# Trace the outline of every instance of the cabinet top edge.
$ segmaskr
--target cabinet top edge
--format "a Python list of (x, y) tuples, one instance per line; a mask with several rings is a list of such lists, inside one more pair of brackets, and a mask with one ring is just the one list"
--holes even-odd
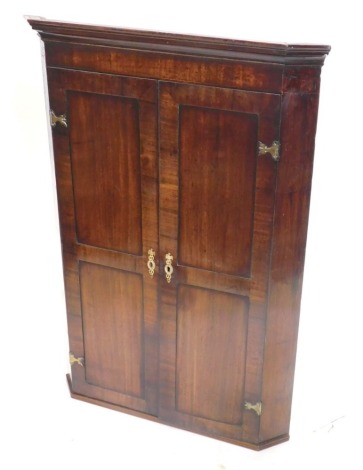
[(327, 45), (275, 43), (259, 42), (201, 36), (122, 28), (64, 22), (39, 17), (27, 16), (25, 18), (33, 29), (37, 31), (43, 40), (56, 39), (67, 42), (77, 42), (97, 44), (159, 52), (172, 52), (207, 56), (219, 58), (229, 58), (286, 64), (307, 65), (323, 65), (326, 56), (330, 51), (331, 47)]

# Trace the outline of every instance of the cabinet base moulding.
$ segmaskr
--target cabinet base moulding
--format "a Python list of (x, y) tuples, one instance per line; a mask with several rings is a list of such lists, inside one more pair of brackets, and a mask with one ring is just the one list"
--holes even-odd
[[(156, 416), (140, 412), (100, 400), (92, 398), (76, 393), (72, 389), (72, 380), (70, 374), (66, 374), (66, 378), (69, 390), (70, 396), (74, 399), (123, 413), (136, 417), (149, 420), (150, 421), (169, 426), (169, 423), (162, 421)], [(257, 451), (263, 450), (281, 443), (287, 442), (290, 438), (289, 434), (285, 434), (258, 444), (225, 438), (218, 436), (213, 436), (206, 433), (203, 436), (215, 439), (242, 447)], [(193, 432), (180, 426), (173, 424), (173, 427), (186, 431)], [(202, 434), (198, 432), (197, 434)]]

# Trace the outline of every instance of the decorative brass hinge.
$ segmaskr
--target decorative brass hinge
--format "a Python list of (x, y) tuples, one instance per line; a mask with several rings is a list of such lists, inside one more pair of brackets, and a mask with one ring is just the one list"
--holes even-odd
[(73, 353), (69, 353), (69, 359), (71, 366), (75, 364), (79, 364), (80, 366), (84, 367), (84, 357), (75, 357)]
[(280, 142), (276, 141), (274, 141), (270, 147), (269, 147), (261, 142), (257, 143), (259, 144), (258, 151), (259, 149), (259, 155), (264, 155), (268, 153), (271, 155), (274, 161), (278, 161), (280, 158), (279, 152), (280, 148)]
[(251, 410), (255, 411), (258, 416), (260, 416), (262, 412), (262, 403), (260, 402), (258, 402), (255, 404), (254, 405), (249, 402), (245, 402), (245, 404), (244, 406), (246, 410)]
[(55, 127), (57, 123), (58, 123), (64, 127), (67, 127), (67, 118), (65, 114), (64, 114), (57, 116), (52, 109), (51, 111), (50, 109), (50, 123), (52, 127)]

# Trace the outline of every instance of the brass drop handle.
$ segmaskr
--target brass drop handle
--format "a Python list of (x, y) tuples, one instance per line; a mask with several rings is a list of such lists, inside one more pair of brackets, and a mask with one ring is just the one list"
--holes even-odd
[(173, 265), (172, 267), (173, 256), (169, 253), (168, 252), (165, 256), (165, 265), (164, 269), (166, 277), (167, 282), (170, 283), (173, 272)]
[(155, 256), (155, 252), (153, 249), (149, 249), (148, 252), (148, 258), (147, 265), (149, 272), (150, 277), (153, 278), (155, 270), (156, 265), (155, 264), (154, 258)]

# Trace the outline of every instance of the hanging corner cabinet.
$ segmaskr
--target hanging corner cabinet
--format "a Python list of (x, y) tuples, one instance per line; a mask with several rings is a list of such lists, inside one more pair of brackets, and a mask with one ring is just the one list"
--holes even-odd
[(60, 221), (71, 365), (70, 387), (73, 397), (259, 450), (288, 439), (313, 160), (321, 68), (330, 48), (322, 45), (270, 44), (73, 24), (28, 17), (29, 24), (38, 31), (43, 41)]

